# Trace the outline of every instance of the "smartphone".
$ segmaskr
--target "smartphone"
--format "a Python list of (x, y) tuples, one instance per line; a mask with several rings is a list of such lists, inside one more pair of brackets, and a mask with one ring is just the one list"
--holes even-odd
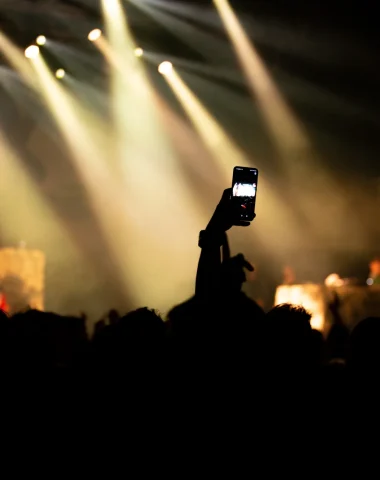
[(257, 193), (258, 175), (258, 171), (256, 168), (242, 167), (235, 167), (233, 171), (232, 198), (235, 214), (237, 221), (252, 221), (255, 216), (256, 197)]

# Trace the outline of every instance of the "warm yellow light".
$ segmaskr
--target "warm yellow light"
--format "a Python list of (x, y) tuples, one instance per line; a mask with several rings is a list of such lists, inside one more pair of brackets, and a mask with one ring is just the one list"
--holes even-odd
[(56, 71), (55, 75), (57, 79), (63, 79), (65, 75), (66, 74), (64, 69), (61, 68)]
[(172, 71), (173, 70), (173, 66), (171, 62), (167, 61), (165, 61), (160, 64), (158, 68), (159, 73), (160, 73), (165, 76), (169, 75)]
[(36, 59), (39, 54), (39, 47), (35, 45), (30, 45), (25, 51), (25, 57), (31, 59)]
[(311, 324), (312, 328), (321, 331), (323, 331), (325, 327), (325, 310), (324, 290), (322, 286), (314, 284), (306, 284), (302, 285), (294, 285), (290, 286), (282, 285), (277, 288), (275, 298), (275, 306), (288, 303), (290, 304), (303, 306), (308, 311), (312, 314)]
[(37, 45), (43, 46), (44, 45), (45, 45), (47, 40), (45, 36), (43, 35), (41, 35), (37, 37), (36, 41)]
[(144, 53), (143, 49), (141, 48), (136, 48), (134, 52), (136, 57), (142, 57)]
[(100, 38), (102, 34), (102, 31), (99, 29), (94, 29), (89, 33), (88, 38), (91, 42), (94, 42)]
[(261, 110), (274, 139), (283, 156), (287, 159), (290, 151), (293, 156), (295, 150), (300, 151), (309, 147), (308, 140), (303, 129), (286, 102), (260, 55), (244, 29), (238, 17), (234, 11), (228, 0), (214, 0), (214, 3), (230, 38), (232, 42), (237, 55), (255, 99), (261, 108)]
[(163, 73), (174, 92), (190, 119), (202, 139), (208, 147), (215, 158), (217, 158), (221, 165), (227, 165), (229, 176), (233, 165), (248, 165), (247, 160), (244, 154), (240, 149), (229, 137), (227, 133), (205, 107), (179, 75), (173, 68), (171, 63), (165, 62), (170, 64), (170, 69), (167, 65), (162, 67), (165, 72), (169, 71), (171, 74)]

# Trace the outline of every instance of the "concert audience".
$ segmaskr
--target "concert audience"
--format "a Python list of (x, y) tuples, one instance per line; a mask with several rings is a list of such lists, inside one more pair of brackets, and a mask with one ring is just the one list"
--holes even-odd
[[(0, 310), (0, 357), (2, 369), (30, 374), (49, 371), (52, 376), (64, 372), (100, 382), (116, 385), (120, 392), (131, 395), (143, 402), (152, 396), (171, 402), (192, 401), (194, 410), (199, 407), (200, 395), (204, 402), (202, 408), (208, 409), (206, 397), (214, 399), (217, 406), (226, 405), (226, 398), (234, 408), (253, 409), (255, 402), (264, 400), (277, 382), (297, 380), (298, 385), (313, 384), (313, 388), (344, 387), (346, 378), (357, 378), (380, 373), (380, 318), (368, 318), (359, 323), (351, 333), (343, 324), (339, 314), (339, 303), (336, 297), (330, 306), (334, 322), (325, 342), (322, 334), (312, 329), (310, 322), (312, 316), (301, 306), (279, 305), (265, 314), (261, 307), (242, 292), (246, 269), (251, 272), (254, 267), (240, 254), (231, 258), (226, 233), (235, 223), (230, 200), (230, 190), (226, 190), (207, 227), (200, 235), (199, 244), (201, 251), (197, 273), (195, 296), (170, 311), (166, 323), (155, 311), (143, 308), (122, 316), (113, 309), (98, 323), (91, 341), (86, 334), (85, 315), (78, 319), (30, 310), (10, 317)], [(239, 226), (248, 226), (248, 222), (237, 222)], [(257, 389), (265, 384), (271, 387)]]

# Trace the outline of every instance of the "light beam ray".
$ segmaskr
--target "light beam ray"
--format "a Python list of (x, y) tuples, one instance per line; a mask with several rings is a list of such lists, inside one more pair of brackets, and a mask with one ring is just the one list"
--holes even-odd
[[(95, 217), (100, 224), (103, 233), (108, 242), (109, 253), (113, 256), (114, 264), (118, 266), (121, 272), (120, 278), (126, 291), (132, 291), (128, 282), (128, 271), (125, 259), (124, 237), (126, 226), (125, 219), (129, 208), (119, 200), (118, 189), (111, 176), (102, 153), (96, 147), (96, 143), (91, 137), (89, 122), (84, 122), (80, 115), (81, 109), (58, 82), (54, 78), (48, 69), (42, 57), (40, 56), (33, 60), (33, 65), (40, 82), (41, 91), (50, 110), (70, 150), (71, 156), (74, 162), (74, 166), (86, 188)], [(118, 225), (118, 231), (115, 235), (115, 225)]]
[(213, 0), (235, 49), (237, 55), (253, 95), (258, 102), (274, 141), (279, 151), (286, 156), (294, 152), (304, 151), (310, 148), (310, 143), (303, 127), (296, 118), (279, 91), (259, 54), (248, 37), (235, 13), (227, 0)]
[[(309, 224), (309, 232), (317, 236), (323, 236), (325, 240), (334, 240), (337, 220), (347, 214), (347, 208), (338, 184), (321, 166), (321, 161), (304, 126), (296, 116), (277, 87), (273, 79), (255, 47), (250, 40), (228, 0), (213, 0), (230, 38), (254, 98), (258, 101), (261, 111), (281, 161), (282, 174), (288, 185), (296, 204)], [(329, 212), (331, 215), (325, 215), (321, 212)], [(322, 221), (325, 228), (319, 227)]]
[(25, 82), (35, 89), (36, 87), (36, 78), (33, 69), (30, 64), (30, 63), (16, 46), (0, 31), (0, 50), (4, 55), (14, 69), (18, 72)]
[[(179, 75), (174, 67), (169, 74), (164, 76), (189, 118), (200, 137), (216, 161), (216, 168), (220, 171), (226, 185), (230, 185), (233, 166), (252, 166), (251, 162), (239, 146), (231, 139), (227, 133), (200, 101)], [(256, 165), (261, 170), (257, 208), (260, 220), (257, 228), (254, 233), (269, 245), (272, 241), (276, 243), (274, 232), (278, 225), (275, 226), (272, 219), (273, 215), (280, 216), (282, 224), (293, 227), (285, 229), (289, 242), (296, 238), (298, 231), (291, 214), (275, 194), (260, 165)]]

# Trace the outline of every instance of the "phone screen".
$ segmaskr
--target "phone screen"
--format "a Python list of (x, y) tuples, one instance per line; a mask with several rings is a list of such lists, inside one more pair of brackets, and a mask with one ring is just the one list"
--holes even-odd
[(258, 170), (254, 168), (244, 167), (235, 167), (233, 173), (233, 185), (232, 185), (234, 209), (235, 209), (238, 220), (247, 221), (252, 221), (254, 218), (256, 201), (258, 177)]

